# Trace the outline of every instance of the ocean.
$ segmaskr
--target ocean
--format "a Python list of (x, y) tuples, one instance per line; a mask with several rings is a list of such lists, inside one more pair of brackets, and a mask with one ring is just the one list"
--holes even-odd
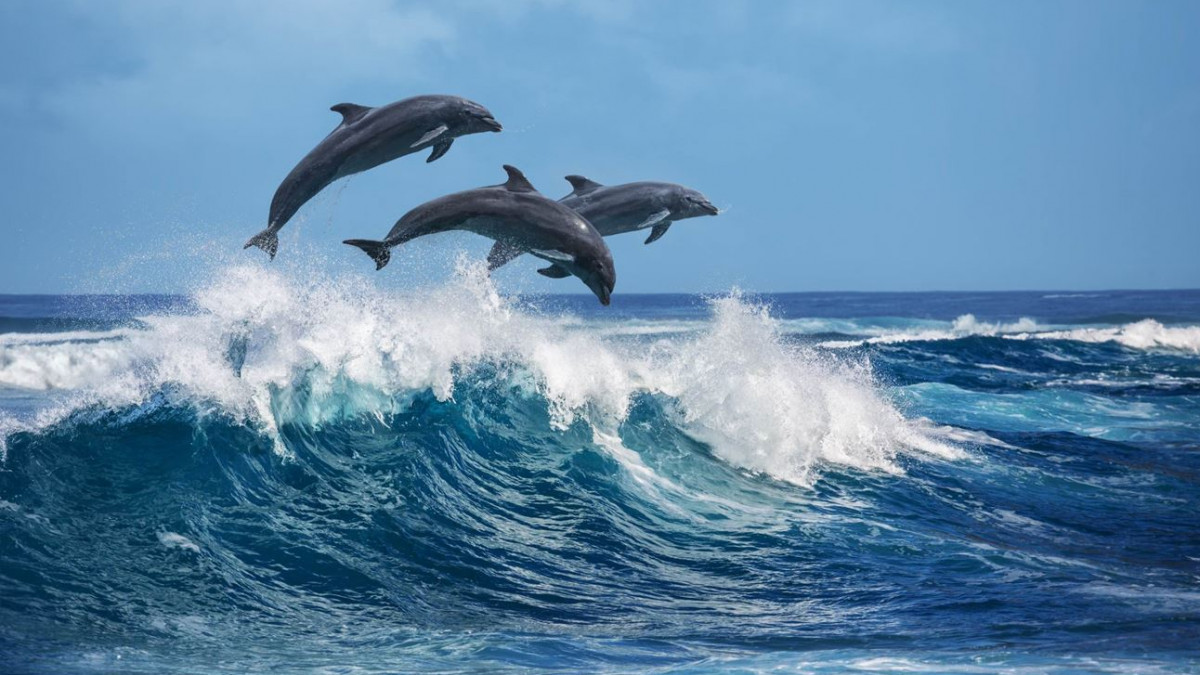
[(590, 296), (500, 295), (478, 264), (465, 264), (452, 280), (418, 291), (391, 291), (365, 280), (293, 275), (262, 265), (234, 266), (185, 296), (0, 296), (0, 671), (7, 673), (496, 673), (529, 671), (695, 673), (1168, 673), (1200, 671), (1200, 291), (757, 294), (736, 290), (708, 296), (616, 294), (607, 309)]

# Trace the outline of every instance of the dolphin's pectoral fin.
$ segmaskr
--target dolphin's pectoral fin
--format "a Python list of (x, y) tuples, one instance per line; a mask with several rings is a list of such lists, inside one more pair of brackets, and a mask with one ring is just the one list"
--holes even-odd
[(570, 276), (570, 272), (566, 269), (558, 265), (552, 265), (545, 268), (537, 269), (538, 273), (549, 278), (560, 279)]
[(525, 251), (521, 248), (507, 242), (497, 241), (492, 248), (487, 257), (489, 272), (493, 271), (522, 255)]
[(373, 109), (371, 107), (348, 103), (341, 103), (331, 107), (332, 111), (337, 112), (343, 115), (342, 124), (350, 124), (356, 122)]
[(435, 161), (447, 153), (450, 148), (453, 141), (452, 138), (433, 144), (433, 149), (426, 161), (428, 163)]
[(448, 130), (448, 125), (442, 124), (437, 127), (432, 129), (427, 132), (419, 139), (410, 146), (414, 148), (433, 140)]
[(508, 179), (502, 186), (508, 190), (515, 192), (537, 192), (536, 188), (532, 185), (520, 170), (510, 165), (502, 165), (508, 175)]
[(557, 250), (533, 249), (529, 252), (552, 263), (572, 263), (575, 259), (574, 255)]
[(589, 193), (604, 186), (581, 175), (568, 175), (564, 177), (572, 186), (573, 190), (572, 195), (581, 196)]
[(665, 220), (670, 215), (670, 211), (667, 209), (663, 209), (652, 214), (645, 220), (636, 226), (638, 230), (652, 227)]
[(669, 221), (665, 221), (654, 226), (651, 233), (645, 241), (644, 244), (649, 244), (659, 239), (664, 235), (665, 235), (672, 223)]

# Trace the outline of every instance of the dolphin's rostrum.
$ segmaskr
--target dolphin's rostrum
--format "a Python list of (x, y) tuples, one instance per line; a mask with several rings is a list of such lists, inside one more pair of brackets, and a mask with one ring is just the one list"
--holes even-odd
[(410, 98), (375, 108), (348, 103), (337, 104), (330, 109), (344, 116), (339, 126), (301, 160), (278, 187), (271, 203), (268, 228), (251, 238), (244, 247), (257, 246), (274, 258), (278, 245), (277, 233), (303, 205), (324, 188), (338, 179), (370, 169), (397, 158), (432, 147), (427, 162), (431, 162), (446, 154), (455, 138), (472, 133), (501, 131), (502, 127), (485, 107), (461, 97), (438, 95), (424, 95)]
[[(673, 222), (702, 215), (717, 215), (720, 211), (699, 192), (678, 184), (663, 182), (638, 182), (609, 186), (605, 186), (580, 175), (570, 175), (565, 178), (573, 186), (573, 191), (558, 201), (582, 215), (604, 236), (650, 228), (651, 232), (644, 243), (652, 243), (663, 236)], [(520, 256), (524, 251), (497, 241), (488, 256), (489, 268), (493, 270)]]
[(404, 215), (382, 241), (352, 239), (344, 242), (362, 249), (374, 260), (378, 270), (389, 263), (391, 248), (421, 236), (452, 230), (467, 230), (493, 239), (519, 254), (528, 252), (552, 264), (539, 272), (553, 279), (576, 275), (593, 291), (603, 305), (608, 305), (615, 282), (615, 271), (611, 254), (600, 233), (583, 217), (573, 210), (540, 194), (517, 168), (505, 164), (508, 179), (504, 184), (474, 189), (444, 196), (418, 206)]

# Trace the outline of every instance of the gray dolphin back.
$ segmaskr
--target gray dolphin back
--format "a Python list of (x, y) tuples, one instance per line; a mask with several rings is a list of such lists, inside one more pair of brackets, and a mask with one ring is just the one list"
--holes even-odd
[(498, 241), (511, 242), (512, 238), (506, 230), (512, 228), (509, 221), (525, 219), (537, 215), (537, 207), (543, 205), (535, 201), (531, 208), (513, 204), (514, 195), (525, 194), (534, 195), (542, 202), (559, 206), (554, 202), (542, 197), (519, 170), (509, 165), (503, 165), (508, 177), (504, 184), (474, 189), (443, 196), (417, 206), (402, 216), (391, 229), (383, 240), (350, 239), (343, 242), (359, 248), (372, 258), (380, 270), (390, 259), (389, 249), (424, 235), (458, 229), (465, 229), (496, 238)]
[(616, 278), (611, 252), (598, 231), (579, 213), (540, 194), (517, 168), (505, 164), (508, 179), (504, 184), (475, 189), (444, 196), (419, 205), (401, 217), (382, 241), (354, 239), (343, 242), (365, 251), (375, 261), (378, 269), (389, 261), (388, 249), (421, 236), (455, 229), (470, 231), (493, 239), (504, 247), (505, 254), (531, 253), (550, 262), (551, 266), (538, 272), (554, 278), (576, 275), (592, 291), (603, 305), (609, 305)]
[(428, 161), (433, 161), (447, 153), (454, 137), (484, 131), (500, 131), (500, 126), (486, 109), (476, 103), (454, 96), (431, 95), (414, 97), (375, 108), (351, 103), (339, 103), (330, 109), (342, 115), (340, 124), (298, 163), (278, 187), (271, 202), (268, 227), (250, 239), (244, 247), (258, 246), (273, 258), (278, 246), (277, 233), (305, 203), (334, 181), (372, 168), (406, 155), (432, 148)]

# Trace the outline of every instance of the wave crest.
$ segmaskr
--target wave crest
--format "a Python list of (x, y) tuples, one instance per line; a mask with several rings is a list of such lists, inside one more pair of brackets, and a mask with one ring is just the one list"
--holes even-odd
[(1200, 353), (1200, 326), (1165, 326), (1152, 318), (1116, 327), (1094, 328), (1084, 328), (1061, 331), (1052, 331), (1018, 336), (1022, 338), (1068, 340), (1086, 342), (1115, 342), (1134, 349), (1171, 349)]
[[(1118, 326), (1102, 326), (1064, 329), (1060, 327), (1039, 325), (1034, 319), (1024, 317), (1014, 322), (981, 322), (973, 314), (965, 314), (958, 317), (947, 325), (909, 329), (883, 331), (856, 339), (823, 341), (820, 345), (827, 348), (845, 348), (871, 344), (891, 344), (955, 340), (978, 336), (1017, 340), (1060, 340), (1093, 343), (1114, 342), (1133, 349), (1169, 349), (1200, 353), (1200, 326), (1166, 326), (1152, 318)], [(852, 327), (841, 332), (852, 332), (857, 329)]]
[(681, 427), (716, 450), (717, 454), (734, 464), (800, 483), (810, 483), (813, 470), (822, 462), (899, 472), (894, 460), (898, 451), (907, 447), (948, 457), (958, 456), (958, 451), (922, 432), (878, 394), (868, 364), (839, 362), (813, 350), (788, 344), (782, 339), (779, 323), (770, 317), (765, 307), (752, 305), (736, 293), (713, 301), (714, 325), (697, 339), (684, 343), (668, 362), (658, 389), (677, 401)]

